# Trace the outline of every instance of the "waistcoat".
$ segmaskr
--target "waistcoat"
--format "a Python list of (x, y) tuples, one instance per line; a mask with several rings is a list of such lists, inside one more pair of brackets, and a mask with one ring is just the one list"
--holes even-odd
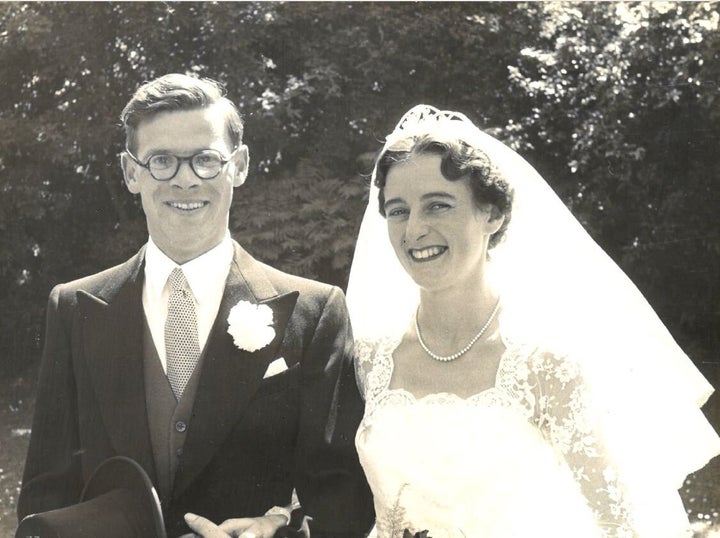
[(168, 379), (162, 366), (146, 319), (144, 325), (143, 345), (145, 392), (149, 428), (157, 479), (156, 485), (159, 497), (166, 503), (170, 501), (175, 474), (182, 457), (184, 443), (186, 438), (205, 354), (204, 349), (179, 401), (175, 397)]

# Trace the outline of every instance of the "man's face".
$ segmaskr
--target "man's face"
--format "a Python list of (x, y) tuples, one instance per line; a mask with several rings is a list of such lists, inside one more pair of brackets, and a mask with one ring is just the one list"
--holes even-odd
[(228, 227), (229, 212), (234, 188), (243, 184), (247, 175), (248, 165), (247, 146), (242, 146), (234, 153), (226, 128), (225, 118), (220, 107), (212, 106), (204, 109), (162, 112), (140, 123), (136, 131), (137, 146), (135, 156), (142, 163), (146, 163), (151, 156), (159, 153), (187, 157), (208, 149), (216, 151), (229, 160), (215, 178), (207, 180), (200, 179), (192, 170), (188, 161), (182, 161), (176, 175), (168, 181), (158, 181), (152, 177), (149, 170), (141, 166), (127, 155), (123, 154), (122, 163), (126, 184), (131, 193), (140, 194), (150, 236), (160, 249), (175, 262), (182, 264), (203, 254), (221, 242)]

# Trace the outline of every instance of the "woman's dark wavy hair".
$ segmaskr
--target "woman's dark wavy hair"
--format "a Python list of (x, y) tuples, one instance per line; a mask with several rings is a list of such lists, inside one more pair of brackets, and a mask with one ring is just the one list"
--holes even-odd
[(491, 204), (494, 218), (505, 217), (502, 226), (489, 239), (489, 249), (501, 242), (510, 221), (512, 212), (513, 191), (507, 180), (484, 152), (459, 139), (440, 140), (431, 133), (418, 136), (412, 136), (394, 143), (380, 155), (376, 163), (374, 184), (379, 188), (379, 211), (385, 218), (384, 203), (384, 189), (388, 172), (395, 164), (408, 162), (413, 156), (425, 154), (441, 155), (441, 173), (448, 181), (455, 181), (468, 177), (474, 200), (478, 208)]

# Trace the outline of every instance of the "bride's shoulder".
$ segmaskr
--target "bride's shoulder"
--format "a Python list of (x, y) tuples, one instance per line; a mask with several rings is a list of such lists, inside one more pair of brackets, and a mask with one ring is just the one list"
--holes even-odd
[(529, 357), (530, 368), (541, 377), (559, 381), (564, 384), (571, 382), (577, 382), (581, 380), (581, 371), (579, 362), (569, 353), (549, 347), (538, 346)]
[(356, 363), (367, 363), (371, 364), (375, 355), (379, 345), (379, 341), (375, 339), (355, 339), (354, 345), (355, 359)]
[(381, 336), (370, 338), (356, 338), (354, 343), (355, 357), (356, 361), (363, 363), (367, 363), (371, 364), (376, 361), (378, 357), (392, 351), (397, 345), (399, 339), (389, 336)]
[(392, 371), (392, 362), (391, 355), (398, 342), (394, 339), (389, 337), (379, 337), (377, 338), (356, 338), (354, 355), (356, 375), (356, 380), (361, 393), (366, 400), (371, 399), (371, 395), (379, 387), (386, 386)]
[(556, 344), (536, 338), (531, 339), (527, 338), (513, 337), (502, 335), (508, 357), (507, 361), (514, 368), (533, 374), (542, 379), (557, 379), (564, 382), (575, 380), (581, 377), (580, 364), (572, 354)]
[(507, 362), (524, 371), (534, 374), (540, 378), (551, 379), (559, 379), (564, 382), (582, 378), (581, 362), (568, 343), (574, 341), (561, 332), (542, 330), (543, 325), (534, 323), (521, 316), (502, 315), (499, 332), (506, 349), (506, 353), (510, 358)]
[(356, 357), (360, 357), (365, 358), (372, 357), (379, 344), (379, 339), (360, 338), (356, 338), (354, 342), (354, 346)]

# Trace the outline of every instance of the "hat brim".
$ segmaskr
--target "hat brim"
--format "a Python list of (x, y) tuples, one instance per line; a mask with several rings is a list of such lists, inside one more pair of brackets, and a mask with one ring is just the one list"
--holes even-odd
[(106, 460), (98, 466), (85, 486), (78, 504), (42, 513), (30, 515), (23, 519), (16, 532), (16, 538), (30, 536), (42, 538), (90, 538), (100, 536), (107, 538), (167, 538), (159, 499), (150, 479), (142, 467), (131, 458), (117, 456)]
[(83, 490), (81, 497), (81, 502), (95, 498), (115, 489), (126, 489), (140, 496), (140, 505), (144, 513), (144, 520), (154, 523), (155, 534), (156, 538), (166, 538), (166, 534), (160, 500), (151, 480), (143, 468), (135, 460), (121, 456), (116, 456), (108, 459), (98, 466)]

